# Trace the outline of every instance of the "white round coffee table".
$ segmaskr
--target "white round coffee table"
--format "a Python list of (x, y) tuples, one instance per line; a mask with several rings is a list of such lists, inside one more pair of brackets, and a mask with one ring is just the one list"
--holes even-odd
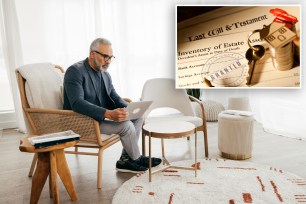
[[(144, 125), (142, 129), (144, 135), (150, 136), (149, 137), (149, 182), (151, 182), (151, 175), (169, 168), (183, 169), (186, 170), (191, 170), (195, 171), (195, 176), (197, 176), (197, 131), (195, 126), (191, 123), (183, 121), (178, 121), (172, 120), (172, 121), (150, 122)], [(164, 144), (163, 139), (173, 139), (191, 136), (193, 133), (195, 136), (195, 163), (194, 167), (173, 166), (166, 160), (164, 152)], [(152, 173), (151, 152), (151, 140), (152, 136), (154, 138), (160, 138), (162, 143), (162, 154), (163, 164), (166, 164), (163, 168), (156, 170)]]

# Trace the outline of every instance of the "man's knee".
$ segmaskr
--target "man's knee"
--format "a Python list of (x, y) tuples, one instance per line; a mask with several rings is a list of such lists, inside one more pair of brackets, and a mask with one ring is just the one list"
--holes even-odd
[(119, 134), (120, 136), (124, 136), (130, 134), (134, 134), (135, 132), (135, 128), (132, 122), (130, 121), (125, 121), (120, 124), (121, 128), (121, 130)]
[(141, 117), (140, 118), (133, 120), (132, 121), (135, 127), (138, 128), (142, 126), (144, 121), (144, 119), (145, 118)]
[(137, 119), (137, 122), (143, 124), (144, 120), (144, 117), (141, 117)]

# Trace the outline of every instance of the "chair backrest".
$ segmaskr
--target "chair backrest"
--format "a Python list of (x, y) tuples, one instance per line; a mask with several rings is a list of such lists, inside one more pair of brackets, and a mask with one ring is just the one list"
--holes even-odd
[(152, 110), (159, 108), (174, 108), (182, 113), (187, 116), (195, 116), (195, 113), (193, 109), (187, 93), (185, 89), (175, 89), (175, 80), (168, 78), (154, 78), (146, 81), (143, 87), (141, 99), (143, 101), (153, 101), (152, 105), (149, 108), (146, 113), (147, 116)]
[(62, 92), (63, 80), (63, 74), (64, 70), (59, 66), (53, 65), (49, 63), (36, 63), (22, 66), (16, 69), (16, 73), (20, 75), (19, 86), (21, 92), (22, 98), (25, 98), (22, 102), (24, 107), (36, 108), (57, 109), (62, 109), (63, 105), (63, 96)]
[[(32, 108), (60, 109), (62, 109), (62, 102), (60, 98), (62, 97), (61, 88), (62, 83), (59, 77), (63, 77), (57, 74), (64, 73), (63, 68), (59, 66), (46, 63), (41, 63), (36, 65), (35, 63), (33, 67), (30, 65), (26, 65), (16, 69), (16, 74), (18, 82), (19, 91), (20, 91), (21, 102), (24, 113), (26, 120), (25, 119), (27, 130), (31, 133), (38, 134), (37, 129), (33, 122), (33, 118), (30, 116), (29, 111)], [(43, 77), (43, 75), (48, 75), (50, 67), (55, 71), (55, 75), (50, 77), (50, 75)], [(41, 75), (39, 77), (30, 70), (35, 67)], [(44, 87), (45, 94), (40, 96), (42, 90), (42, 87)], [(29, 83), (29, 81), (31, 85), (36, 84), (37, 86), (31, 89)], [(43, 119), (48, 120), (48, 117), (40, 117), (39, 119), (40, 121)], [(48, 101), (46, 103), (39, 104), (43, 101)], [(38, 103), (33, 101), (38, 98)], [(55, 76), (57, 80), (52, 80)], [(33, 97), (32, 93), (37, 95)]]

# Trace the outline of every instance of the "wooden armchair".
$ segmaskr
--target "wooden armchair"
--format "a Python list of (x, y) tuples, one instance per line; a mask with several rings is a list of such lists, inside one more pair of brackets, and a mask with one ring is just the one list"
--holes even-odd
[[(73, 131), (82, 137), (75, 147), (75, 151), (64, 151), (67, 153), (89, 155), (98, 156), (97, 183), (97, 188), (102, 188), (102, 163), (103, 151), (120, 140), (119, 135), (100, 135), (99, 123), (95, 120), (91, 118), (69, 110), (65, 110), (50, 108), (36, 108), (30, 107), (26, 94), (27, 79), (23, 77), (18, 67), (16, 71), (20, 93), (22, 106), (27, 121), (30, 127), (31, 134), (40, 135), (69, 130)], [(33, 64), (43, 69), (53, 67), (63, 73), (65, 72), (60, 66), (47, 64), (46, 62), (41, 64)], [(82, 152), (78, 151), (78, 147), (91, 148), (98, 148), (98, 153), (90, 152)], [(29, 174), (29, 176), (32, 176), (37, 160), (36, 154), (33, 159)], [(63, 84), (58, 84), (60, 93), (57, 94), (62, 95), (60, 86)], [(36, 79), (40, 81), (45, 79)], [(24, 65), (29, 67), (30, 65)]]

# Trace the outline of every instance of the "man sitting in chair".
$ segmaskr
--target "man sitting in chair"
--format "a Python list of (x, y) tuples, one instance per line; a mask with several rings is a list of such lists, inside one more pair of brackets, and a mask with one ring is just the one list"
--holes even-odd
[[(123, 148), (122, 154), (116, 165), (116, 170), (123, 172), (128, 172), (137, 173), (147, 171), (149, 164), (149, 158), (141, 155), (139, 150), (138, 141), (143, 121), (143, 117), (135, 120), (126, 120), (128, 113), (125, 109), (127, 104), (117, 93), (112, 83), (111, 77), (107, 70), (111, 62), (114, 58), (110, 41), (103, 38), (97, 38), (91, 43), (89, 57), (82, 61), (75, 63), (67, 69), (64, 79), (64, 109), (74, 111), (88, 116), (98, 121), (100, 125), (100, 130), (102, 134), (119, 134)], [(152, 158), (152, 167), (156, 166), (161, 163), (161, 159), (157, 158)]]

